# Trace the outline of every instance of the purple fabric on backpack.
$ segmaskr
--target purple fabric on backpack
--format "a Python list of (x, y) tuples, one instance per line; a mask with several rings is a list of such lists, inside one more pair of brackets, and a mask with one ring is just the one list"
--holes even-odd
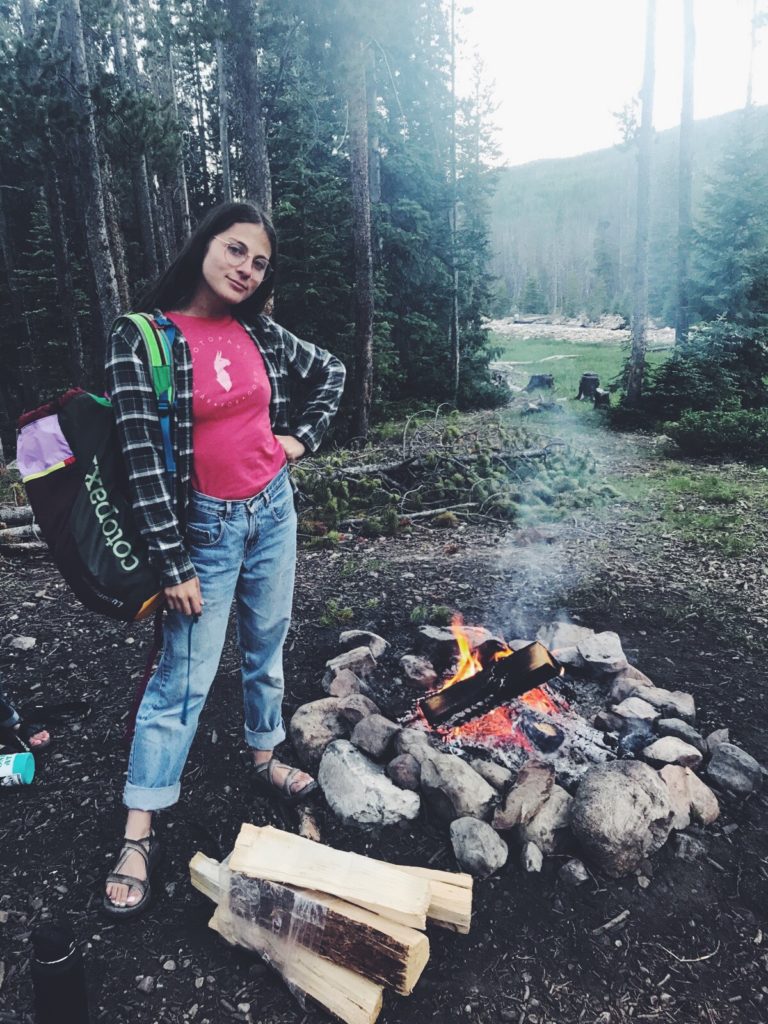
[(72, 450), (64, 436), (59, 423), (58, 415), (47, 415), (25, 425), (19, 434), (17, 450), (17, 460), (18, 468), (23, 480), (36, 474), (42, 473), (54, 466), (73, 458)]

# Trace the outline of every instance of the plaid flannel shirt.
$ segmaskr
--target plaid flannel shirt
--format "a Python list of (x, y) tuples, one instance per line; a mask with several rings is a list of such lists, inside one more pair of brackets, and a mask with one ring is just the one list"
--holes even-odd
[[(172, 426), (172, 438), (177, 470), (174, 482), (167, 479), (156, 399), (139, 329), (129, 319), (118, 318), (109, 337), (106, 366), (107, 386), (113, 406), (120, 441), (127, 467), (130, 492), (140, 531), (148, 544), (150, 559), (157, 570), (163, 586), (173, 586), (195, 577), (195, 571), (184, 543), (181, 523), (185, 521), (192, 467), (192, 359), (187, 342), (178, 327), (173, 344), (173, 367), (176, 400)], [(262, 355), (271, 387), (270, 418), (273, 433), (293, 435), (312, 451), (316, 451), (338, 407), (345, 381), (345, 367), (330, 352), (301, 340), (262, 314), (255, 325), (241, 323)], [(304, 388), (302, 400), (298, 403), (293, 395), (297, 384)]]

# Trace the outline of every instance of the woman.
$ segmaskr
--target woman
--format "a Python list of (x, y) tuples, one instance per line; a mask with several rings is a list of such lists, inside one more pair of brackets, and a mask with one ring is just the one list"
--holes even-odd
[[(152, 813), (178, 801), (181, 775), (208, 690), (217, 671), (232, 601), (236, 599), (245, 711), (245, 735), (260, 786), (291, 801), (303, 799), (317, 787), (311, 776), (273, 760), (272, 751), (286, 736), (281, 714), (283, 690), (282, 650), (290, 619), (295, 559), (296, 518), (287, 466), (317, 446), (337, 409), (344, 383), (344, 366), (331, 354), (295, 337), (261, 313), (272, 291), (277, 261), (276, 235), (269, 218), (251, 203), (226, 203), (213, 210), (199, 225), (176, 260), (144, 298), (139, 308), (161, 310), (171, 332), (176, 396), (173, 430), (174, 478), (168, 481), (153, 389), (137, 329), (128, 319), (117, 320), (108, 344), (107, 379), (130, 481), (133, 505), (163, 585), (167, 610), (162, 656), (138, 709), (124, 798), (128, 810), (125, 843), (107, 883), (103, 906), (112, 916), (134, 916), (149, 905), (151, 875), (160, 851), (152, 826)], [(290, 403), (291, 386), (301, 382), (306, 398), (299, 409)]]

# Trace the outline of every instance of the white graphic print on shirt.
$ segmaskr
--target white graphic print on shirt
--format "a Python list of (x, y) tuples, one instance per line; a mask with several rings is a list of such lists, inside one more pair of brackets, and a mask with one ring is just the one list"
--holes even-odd
[(214, 363), (214, 368), (217, 381), (225, 391), (229, 392), (233, 386), (230, 375), (227, 372), (225, 368), (231, 365), (231, 361), (223, 357), (221, 351), (217, 351)]

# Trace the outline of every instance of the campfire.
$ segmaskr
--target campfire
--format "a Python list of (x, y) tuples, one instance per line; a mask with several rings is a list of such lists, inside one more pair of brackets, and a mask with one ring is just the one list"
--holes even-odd
[(572, 708), (566, 695), (568, 680), (565, 667), (539, 640), (513, 648), (501, 639), (490, 638), (475, 646), (472, 631), (465, 628), (462, 617), (457, 615), (450, 626), (459, 652), (457, 668), (435, 692), (421, 699), (411, 720), (419, 720), (436, 732), (447, 746), (453, 749), (486, 750), (509, 767), (518, 769), (530, 756), (553, 755), (563, 748), (558, 759), (561, 772), (570, 778), (580, 775), (588, 766), (614, 757), (600, 734)]
[(339, 638), (341, 653), (327, 661), (322, 686), (327, 695), (299, 708), (290, 722), (290, 733), (299, 761), (316, 774), (329, 809), (345, 824), (364, 829), (396, 824), (410, 827), (423, 815), (446, 826), (459, 868), (481, 878), (501, 869), (515, 849), (526, 872), (542, 870), (544, 858), (554, 854), (565, 884), (581, 884), (590, 877), (584, 862), (614, 878), (633, 873), (672, 836), (679, 856), (689, 856), (699, 839), (683, 833), (691, 824), (710, 825), (719, 816), (719, 800), (709, 785), (722, 794), (744, 798), (762, 786), (761, 766), (720, 728), (706, 736), (697, 731), (694, 696), (657, 685), (628, 661), (618, 635), (563, 621), (544, 623), (531, 637), (506, 640), (485, 629), (455, 621), (451, 629), (421, 625), (412, 651), (394, 653), (386, 639), (362, 630), (346, 630)]

